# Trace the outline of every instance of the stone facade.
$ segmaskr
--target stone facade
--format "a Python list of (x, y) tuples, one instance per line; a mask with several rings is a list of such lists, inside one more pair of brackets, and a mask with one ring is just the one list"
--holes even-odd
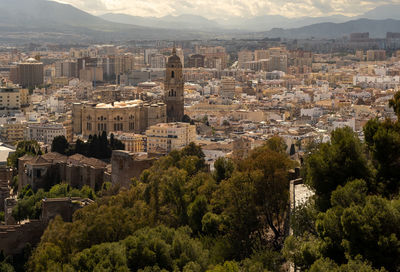
[(0, 225), (0, 251), (4, 253), (5, 256), (18, 254), (22, 252), (28, 243), (31, 245), (35, 245), (39, 242), (42, 235), (46, 227), (41, 220), (33, 220), (29, 222), (21, 225)]
[[(42, 212), (40, 220), (31, 220), (22, 224), (16, 224), (15, 221), (8, 220), (9, 224), (7, 225), (0, 225), (0, 252), (4, 252), (5, 256), (18, 254), (22, 253), (28, 243), (32, 246), (34, 246), (40, 242), (40, 239), (50, 220), (55, 218), (58, 214), (65, 221), (72, 222), (72, 215), (76, 210), (92, 203), (93, 201), (89, 199), (73, 198), (57, 198), (53, 199), (46, 199), (42, 200)], [(10, 208), (16, 203), (15, 199), (10, 199)]]
[(28, 156), (21, 157), (18, 162), (19, 190), (29, 184), (35, 191), (40, 188), (45, 188), (49, 189), (50, 186), (61, 182), (65, 182), (76, 188), (80, 188), (86, 185), (95, 190), (99, 190), (102, 184), (106, 179), (107, 164), (95, 158), (88, 158), (80, 154), (76, 154), (69, 157), (53, 152), (51, 153), (47, 153), (41, 156), (32, 157)]
[(73, 111), (72, 115), (73, 119), (73, 132), (76, 134), (80, 134), (87, 138), (90, 135), (102, 133), (104, 131), (108, 134), (111, 132), (117, 131), (135, 133), (143, 133), (149, 126), (166, 121), (166, 106), (164, 103), (148, 104), (140, 100), (131, 100), (133, 101), (114, 102), (110, 104), (106, 104), (102, 103), (98, 104), (81, 104), (77, 103), (73, 105)]
[(73, 218), (73, 213), (80, 208), (93, 203), (93, 201), (89, 199), (83, 199), (76, 197), (69, 198), (60, 198), (42, 199), (42, 209), (41, 220), (46, 223), (53, 219), (57, 216), (61, 216), (63, 220), (67, 222), (71, 222)]
[(174, 48), (172, 56), (168, 60), (166, 67), (166, 75), (164, 85), (164, 95), (165, 103), (167, 106), (167, 122), (181, 122), (183, 118), (184, 114), (184, 84), (182, 68), (182, 63), (180, 59), (176, 54), (176, 49)]
[(119, 185), (122, 187), (129, 188), (131, 184), (131, 179), (135, 177), (139, 178), (143, 170), (150, 168), (153, 164), (156, 158), (151, 158), (145, 153), (132, 153), (127, 151), (119, 150), (114, 150), (112, 154), (111, 165), (112, 169), (111, 174), (112, 185)]

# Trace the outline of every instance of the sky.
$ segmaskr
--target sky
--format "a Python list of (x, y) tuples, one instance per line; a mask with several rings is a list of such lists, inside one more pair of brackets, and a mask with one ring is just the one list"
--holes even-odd
[(148, 17), (148, 16), (161, 17), (167, 15), (194, 14), (203, 16), (209, 19), (217, 19), (223, 17), (248, 17), (264, 15), (282, 15), (288, 17), (294, 17), (309, 16), (313, 17), (339, 14), (351, 16), (359, 15), (367, 11), (380, 5), (389, 4), (400, 4), (400, 0), (54, 0), (59, 2), (71, 4), (78, 8), (95, 15), (100, 15), (111, 12), (114, 13), (120, 13)]

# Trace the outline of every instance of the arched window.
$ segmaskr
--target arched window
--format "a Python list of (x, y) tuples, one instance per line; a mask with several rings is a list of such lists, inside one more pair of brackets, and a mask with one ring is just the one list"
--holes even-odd
[(171, 73), (171, 78), (174, 78), (175, 74), (173, 70)]

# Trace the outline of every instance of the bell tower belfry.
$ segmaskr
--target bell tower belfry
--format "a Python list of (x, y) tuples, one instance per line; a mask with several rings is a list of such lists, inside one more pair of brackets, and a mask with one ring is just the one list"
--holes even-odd
[(166, 66), (166, 72), (164, 86), (164, 100), (167, 107), (167, 122), (181, 122), (183, 118), (184, 114), (184, 84), (183, 77), (182, 64), (180, 59), (176, 53), (176, 48), (174, 47), (172, 52), (172, 56), (169, 57)]

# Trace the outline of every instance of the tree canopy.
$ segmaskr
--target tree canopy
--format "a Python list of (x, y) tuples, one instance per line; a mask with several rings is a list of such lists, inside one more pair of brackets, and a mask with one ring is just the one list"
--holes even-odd
[(235, 162), (225, 159), (220, 159), (215, 172), (209, 173), (204, 160), (204, 154), (199, 146), (192, 144), (180, 151), (174, 151), (156, 161), (150, 169), (144, 171), (139, 179), (133, 182), (130, 189), (120, 191), (117, 195), (98, 198), (95, 203), (75, 212), (72, 222), (62, 222), (59, 218), (50, 223), (28, 264), (29, 271), (48, 271), (53, 270), (88, 271), (113, 269), (123, 271), (173, 271), (193, 271), (220, 270), (226, 267), (264, 271), (265, 268), (275, 270), (284, 262), (277, 250), (282, 246), (284, 234), (284, 218), (287, 214), (288, 202), (288, 171), (294, 164), (276, 143), (265, 145), (254, 150), (248, 158)]
[(69, 144), (64, 136), (59, 136), (55, 137), (52, 143), (51, 151), (66, 155), (72, 155), (77, 153), (88, 157), (92, 157), (100, 159), (107, 159), (111, 158), (112, 150), (124, 150), (125, 146), (120, 140), (114, 138), (113, 134), (110, 135), (110, 139), (108, 139), (106, 134), (104, 131), (102, 134), (96, 135), (90, 135), (87, 142), (83, 142), (82, 140), (78, 139), (76, 142), (74, 147)]
[[(312, 150), (310, 155), (305, 158), (304, 178), (309, 187), (315, 191), (315, 197), (311, 198), (308, 203), (295, 209), (291, 217), (293, 231), (294, 235), (287, 238), (282, 252), (285, 258), (303, 270), (314, 271), (400, 271), (400, 200), (399, 196), (400, 182), (400, 175), (398, 171), (400, 164), (400, 121), (371, 119), (364, 127), (364, 141), (360, 141), (357, 136), (348, 129), (337, 129), (332, 134), (330, 143), (321, 144)], [(389, 102), (399, 118), (400, 92)]]

